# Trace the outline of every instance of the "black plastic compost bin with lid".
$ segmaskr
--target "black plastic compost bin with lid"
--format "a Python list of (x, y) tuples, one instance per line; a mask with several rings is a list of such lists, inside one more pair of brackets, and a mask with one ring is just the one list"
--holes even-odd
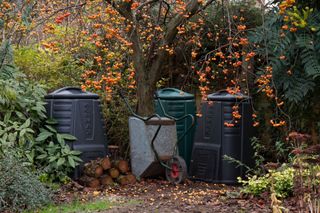
[[(208, 95), (208, 100), (202, 104), (202, 116), (197, 119), (197, 126), (194, 143), (190, 168), (190, 174), (192, 178), (216, 183), (235, 184), (237, 183), (237, 177), (243, 177), (245, 173), (245, 168), (224, 159), (225, 155), (240, 161), (245, 164), (250, 166), (254, 163), (252, 159), (253, 155), (250, 139), (253, 133), (252, 124), (252, 115), (251, 98), (240, 93), (233, 95), (230, 94), (226, 91), (219, 91), (219, 92)], [(233, 122), (233, 106), (239, 106), (239, 112), (241, 116), (237, 123)], [(232, 127), (225, 126), (225, 122), (230, 123), (232, 122), (236, 125)]]
[(107, 155), (107, 140), (104, 122), (101, 109), (99, 95), (83, 91), (79, 88), (75, 87), (65, 87), (48, 94), (45, 98), (47, 103), (46, 107), (48, 116), (50, 118), (54, 118), (58, 123), (56, 127), (59, 133), (65, 133), (74, 135), (78, 140), (67, 143), (74, 150), (78, 150), (82, 152), (80, 156), (83, 162), (75, 171), (73, 178), (78, 179), (82, 173), (82, 167), (84, 163), (99, 157), (103, 157)]
[[(163, 106), (166, 113), (171, 116), (175, 118), (179, 118), (185, 115), (190, 114), (195, 117), (196, 109), (195, 99), (193, 94), (187, 93), (182, 91), (175, 88), (165, 88), (157, 91), (157, 95), (161, 102)], [(194, 135), (195, 128), (193, 127), (183, 138), (178, 145), (179, 154), (186, 162), (188, 169), (190, 164)], [(176, 123), (177, 131), (177, 138), (183, 135), (188, 129), (192, 123), (192, 119), (188, 118)], [(157, 100), (155, 101), (156, 107), (156, 113), (163, 117), (164, 114), (161, 109)]]

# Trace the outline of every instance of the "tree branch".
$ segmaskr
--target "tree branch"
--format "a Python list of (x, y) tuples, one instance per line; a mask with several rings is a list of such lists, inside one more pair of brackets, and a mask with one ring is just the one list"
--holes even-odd
[[(163, 39), (161, 43), (161, 45), (165, 46), (166, 45), (171, 45), (176, 37), (176, 36), (178, 32), (177, 26), (178, 27), (195, 14), (198, 10), (200, 5), (198, 1), (199, 0), (190, 0), (186, 8), (186, 10), (183, 14), (179, 14), (175, 15), (173, 19), (168, 23), (167, 30)], [(152, 65), (151, 69), (149, 74), (151, 82), (156, 83), (158, 79), (159, 79), (161, 75), (160, 71), (164, 61), (167, 58), (168, 54), (165, 50), (158, 50), (157, 55), (157, 57)]]
[(147, 2), (143, 3), (136, 8), (135, 11), (139, 11), (140, 10), (145, 6), (149, 4), (152, 4), (157, 2), (160, 0), (148, 0), (150, 1), (145, 1)]
[(109, 4), (122, 16), (127, 19), (131, 21), (133, 20), (133, 16), (131, 10), (131, 4), (133, 3), (129, 2), (131, 3), (121, 3), (123, 4), (118, 3), (118, 4), (111, 0), (105, 0), (105, 2)]
[[(188, 4), (186, 10), (184, 14), (178, 14), (168, 23), (167, 32), (164, 38), (164, 44), (167, 45), (171, 44), (175, 38), (178, 32), (178, 31), (177, 27), (181, 25), (183, 23), (189, 18), (193, 16), (198, 10), (199, 6), (199, 4), (198, 0), (190, 0)], [(188, 17), (184, 16), (187, 15), (188, 15)]]

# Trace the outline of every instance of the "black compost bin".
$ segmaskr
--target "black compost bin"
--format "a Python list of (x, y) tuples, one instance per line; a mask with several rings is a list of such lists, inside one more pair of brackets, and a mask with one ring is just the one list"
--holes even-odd
[[(253, 154), (250, 139), (252, 136), (252, 108), (250, 103), (251, 99), (249, 97), (242, 94), (231, 95), (225, 91), (220, 91), (208, 96), (208, 101), (202, 104), (202, 117), (197, 118), (197, 124), (190, 168), (190, 174), (192, 178), (205, 181), (217, 183), (233, 184), (237, 183), (237, 177), (243, 177), (245, 173), (245, 168), (224, 159), (224, 154), (249, 166), (253, 164), (252, 158)], [(229, 127), (225, 125), (225, 122), (230, 123), (234, 123), (232, 112), (235, 105), (239, 106), (239, 112), (241, 117), (233, 127)]]
[(58, 122), (56, 127), (59, 133), (66, 133), (74, 135), (78, 140), (67, 143), (73, 150), (78, 150), (82, 152), (80, 157), (83, 161), (81, 166), (75, 169), (74, 178), (77, 179), (81, 176), (82, 170), (82, 165), (86, 162), (99, 157), (103, 157), (107, 155), (107, 140), (103, 116), (102, 115), (99, 97), (97, 94), (82, 91), (80, 88), (74, 87), (67, 87), (56, 90), (45, 97), (47, 104), (47, 111), (48, 117), (53, 118)]
[[(195, 117), (196, 111), (196, 107), (194, 95), (182, 91), (174, 88), (163, 88), (165, 89), (158, 90), (157, 94), (163, 106), (166, 113), (171, 116), (176, 118), (180, 118), (185, 115), (190, 114)], [(183, 137), (179, 142), (178, 147), (179, 155), (185, 159), (186, 163), (189, 171), (189, 168), (191, 157), (195, 127), (191, 128), (185, 135), (185, 133), (189, 128), (192, 123), (192, 119), (188, 118), (177, 122), (176, 126), (177, 128), (177, 138)], [(162, 116), (164, 115), (160, 106), (159, 105), (158, 101), (155, 101), (156, 109), (156, 113)]]

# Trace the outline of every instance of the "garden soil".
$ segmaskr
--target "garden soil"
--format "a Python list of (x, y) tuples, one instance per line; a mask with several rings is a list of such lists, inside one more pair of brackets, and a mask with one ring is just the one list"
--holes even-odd
[[(220, 184), (213, 184), (209, 183), (188, 181), (185, 184), (173, 185), (164, 180), (144, 180), (132, 185), (128, 185), (122, 186), (118, 185), (101, 189), (95, 189), (76, 187), (78, 192), (67, 189), (68, 193), (63, 192), (64, 197), (60, 197), (60, 202), (68, 202), (68, 199), (81, 198), (82, 201), (97, 199), (109, 199), (113, 204), (111, 209), (103, 211), (103, 213), (124, 213), (128, 212), (137, 213), (149, 213), (153, 212), (166, 213), (180, 213), (184, 212), (199, 213), (227, 213), (240, 212), (261, 213), (272, 212), (270, 205), (270, 195), (266, 194), (259, 198), (247, 197), (243, 196), (240, 192), (240, 188), (236, 186), (228, 186)], [(291, 212), (297, 212), (295, 200), (291, 199), (286, 201), (282, 204)], [(69, 196), (65, 195), (69, 193)]]

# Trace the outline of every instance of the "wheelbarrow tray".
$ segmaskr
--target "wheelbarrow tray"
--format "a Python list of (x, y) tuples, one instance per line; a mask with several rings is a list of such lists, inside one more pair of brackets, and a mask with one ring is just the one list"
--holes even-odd
[(164, 172), (164, 168), (160, 164), (157, 159), (154, 151), (152, 148), (151, 142), (156, 132), (159, 125), (161, 125), (161, 128), (154, 142), (154, 146), (155, 150), (158, 154), (160, 160), (165, 161), (171, 159), (175, 152), (177, 138), (176, 125), (174, 121), (170, 119), (163, 117), (159, 121), (159, 118), (153, 118), (146, 122), (138, 118), (134, 117), (129, 117), (129, 124), (130, 146), (131, 165), (132, 173), (138, 178), (148, 177), (160, 175)]

